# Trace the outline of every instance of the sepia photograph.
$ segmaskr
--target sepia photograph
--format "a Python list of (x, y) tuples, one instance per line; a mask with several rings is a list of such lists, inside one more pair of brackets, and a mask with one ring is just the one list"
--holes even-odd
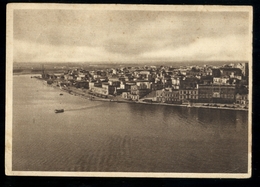
[(251, 6), (150, 5), (90, 4), (12, 3), (7, 5), (6, 66), (6, 118), (5, 171), (8, 176), (59, 176), (171, 178), (251, 178), (252, 116), (252, 29), (253, 11)]

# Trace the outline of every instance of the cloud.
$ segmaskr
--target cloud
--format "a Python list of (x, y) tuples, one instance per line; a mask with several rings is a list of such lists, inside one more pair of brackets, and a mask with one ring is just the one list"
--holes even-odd
[(214, 59), (218, 60), (235, 59), (244, 59), (246, 55), (244, 54), (249, 33), (248, 24), (248, 13), (244, 12), (185, 12), (163, 11), (119, 11), (91, 10), (15, 10), (14, 15), (14, 57), (15, 61), (79, 61), (130, 61), (155, 60), (197, 60)]
[(92, 62), (101, 61), (117, 61), (123, 58), (121, 55), (109, 53), (101, 47), (76, 46), (65, 46), (67, 45), (59, 46), (55, 46), (46, 44), (42, 44), (31, 42), (15, 40), (14, 45), (14, 61), (17, 62), (83, 62), (90, 61), (88, 62), (94, 61)]
[(141, 54), (142, 58), (147, 59), (154, 59), (175, 60), (182, 61), (180, 60), (189, 61), (198, 60), (207, 61), (218, 60), (216, 61), (223, 60), (247, 60), (248, 58), (249, 50), (247, 45), (248, 41), (245, 37), (237, 35), (239, 36), (230, 36), (215, 38), (197, 38), (197, 40), (192, 42), (188, 45), (177, 48), (161, 48), (163, 49), (148, 52)]

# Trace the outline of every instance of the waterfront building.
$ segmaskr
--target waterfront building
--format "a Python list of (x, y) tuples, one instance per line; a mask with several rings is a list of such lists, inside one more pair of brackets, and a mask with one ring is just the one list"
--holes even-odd
[(248, 98), (248, 94), (243, 94), (237, 93), (235, 97), (235, 101), (237, 105), (238, 104), (244, 106), (248, 106), (249, 101)]
[(75, 87), (78, 88), (82, 88), (89, 89), (89, 82), (87, 81), (76, 81), (75, 83)]
[(164, 89), (160, 90), (157, 90), (156, 93), (156, 100), (157, 102), (170, 103), (178, 103), (180, 102), (179, 97), (179, 92), (178, 90), (168, 89)]
[(95, 87), (102, 87), (102, 83), (100, 82), (93, 81), (89, 82), (89, 90), (90, 90)]
[(89, 85), (89, 89), (91, 94), (101, 97), (107, 97), (109, 95), (113, 95), (117, 94), (116, 91), (116, 87), (111, 85), (110, 84), (106, 82), (107, 83), (96, 83), (90, 82)]
[(131, 95), (130, 92), (122, 92), (122, 98), (125, 99), (131, 99)]
[(235, 85), (220, 85), (222, 84), (217, 85), (211, 84), (213, 85), (199, 85), (198, 88), (199, 98), (199, 102), (208, 103), (234, 103), (235, 99), (235, 95), (236, 91)]
[(140, 87), (137, 85), (133, 85), (132, 84), (130, 93), (131, 95), (131, 99), (134, 100), (138, 100), (145, 96), (146, 95), (151, 92), (151, 89), (147, 89), (147, 88)]
[(109, 93), (108, 92), (107, 88), (105, 87), (94, 87), (90, 89), (90, 93), (99, 97), (107, 97)]
[(108, 83), (102, 83), (102, 88), (103, 88), (107, 91), (108, 95), (115, 95), (117, 94), (116, 90), (117, 91), (116, 87), (117, 88), (115, 85)]
[(197, 102), (199, 97), (198, 94), (198, 89), (180, 89), (179, 92), (179, 99), (182, 103), (193, 102)]

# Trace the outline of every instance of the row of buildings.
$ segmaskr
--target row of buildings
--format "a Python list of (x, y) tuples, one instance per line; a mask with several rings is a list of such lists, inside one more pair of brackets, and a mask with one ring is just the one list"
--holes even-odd
[(207, 103), (232, 103), (248, 106), (248, 63), (238, 63), (236, 64), (224, 65), (219, 67), (206, 65), (202, 66), (186, 66), (174, 68), (165, 66), (123, 67), (97, 70), (93, 71), (88, 71), (81, 68), (69, 70), (61, 74), (50, 74), (43, 72), (42, 78), (46, 79), (51, 82), (55, 82), (60, 86), (72, 86), (89, 90), (89, 93), (101, 97), (105, 97), (120, 96), (124, 99), (137, 101), (144, 98), (153, 102), (176, 103), (188, 103), (192, 102)]
[(159, 102), (170, 103), (192, 103), (190, 102), (199, 103), (216, 103), (237, 104), (247, 106), (248, 104), (248, 94), (247, 92), (239, 93), (234, 85), (198, 85), (198, 89), (184, 89), (176, 90), (168, 89), (164, 89), (156, 91), (156, 95), (153, 99), (153, 101)]

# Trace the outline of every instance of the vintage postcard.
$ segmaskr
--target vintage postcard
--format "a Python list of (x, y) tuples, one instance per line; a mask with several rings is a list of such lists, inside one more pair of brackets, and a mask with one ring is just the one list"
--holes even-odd
[(14, 3), (7, 5), (6, 117), (6, 156), (5, 165), (6, 175), (25, 176), (73, 176), (96, 177), (135, 177), (182, 178), (251, 178), (252, 109), (252, 6), (195, 6), (151, 5), (38, 4)]

